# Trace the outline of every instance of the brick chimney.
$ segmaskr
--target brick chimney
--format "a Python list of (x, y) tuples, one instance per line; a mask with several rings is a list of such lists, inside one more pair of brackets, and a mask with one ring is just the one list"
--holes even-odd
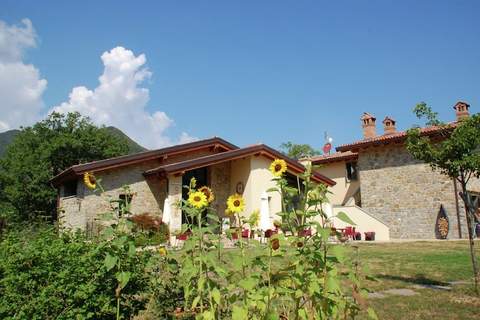
[(384, 120), (382, 122), (384, 126), (384, 134), (387, 135), (392, 134), (396, 132), (396, 128), (395, 125), (396, 121), (393, 119), (387, 116), (386, 116)]
[(376, 118), (372, 115), (366, 112), (364, 112), (361, 118), (362, 123), (363, 133), (364, 139), (372, 138), (376, 136), (376, 126), (375, 124)]
[(456, 120), (459, 121), (465, 118), (469, 117), (469, 112), (468, 110), (470, 106), (467, 102), (458, 101), (453, 108), (456, 110)]

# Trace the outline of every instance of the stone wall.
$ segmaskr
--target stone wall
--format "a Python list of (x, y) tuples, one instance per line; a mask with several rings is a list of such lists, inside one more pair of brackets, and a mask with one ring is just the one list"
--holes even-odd
[(212, 205), (216, 211), (219, 217), (224, 217), (226, 208), (226, 202), (230, 194), (229, 189), (231, 182), (231, 162), (225, 162), (209, 167), (209, 183), (211, 188), (215, 195), (215, 199)]
[[(151, 160), (138, 164), (96, 172), (95, 175), (97, 179), (101, 179), (101, 183), (106, 193), (101, 196), (85, 187), (81, 178), (78, 180), (77, 191), (77, 196), (71, 197), (60, 197), (59, 206), (60, 217), (59, 221), (62, 228), (73, 229), (77, 228), (84, 229), (88, 226), (93, 225), (96, 220), (98, 220), (100, 214), (110, 210), (109, 199), (117, 200), (122, 193), (124, 193), (123, 187), (127, 185), (134, 194), (131, 204), (131, 212), (135, 214), (148, 213), (158, 215), (162, 214), (165, 199), (167, 195), (167, 179), (160, 179), (154, 176), (147, 178), (143, 177), (143, 172), (163, 164), (167, 164), (212, 154), (212, 150), (201, 150), (187, 154), (182, 154), (170, 156), (166, 158)], [(63, 195), (63, 187), (60, 187), (60, 194)]]
[[(392, 146), (372, 147), (366, 150), (361, 150), (359, 154), (358, 165), (360, 177), (362, 209), (386, 224), (390, 229), (390, 235), (392, 239), (435, 239), (435, 224), (441, 204), (446, 210), (450, 224), (449, 238), (458, 238), (458, 229), (455, 197), (453, 180), (448, 177), (432, 170), (430, 166), (414, 159), (402, 145), (390, 145)], [(462, 229), (462, 235), (466, 236), (465, 217), (460, 201), (460, 213)]]

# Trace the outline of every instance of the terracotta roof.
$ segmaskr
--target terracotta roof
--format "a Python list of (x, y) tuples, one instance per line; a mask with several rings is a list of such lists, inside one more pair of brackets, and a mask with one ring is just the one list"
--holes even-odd
[(82, 164), (75, 165), (65, 170), (50, 180), (51, 183), (55, 186), (67, 179), (84, 174), (86, 172), (93, 172), (134, 164), (145, 161), (161, 158), (165, 156), (188, 152), (211, 147), (219, 147), (226, 151), (231, 150), (238, 149), (238, 147), (219, 137), (214, 137), (212, 138), (206, 139), (184, 144), (176, 145), (160, 149), (153, 150), (101, 160)]
[[(155, 175), (165, 176), (168, 174), (181, 174), (186, 171), (237, 159), (240, 159), (252, 155), (262, 155), (272, 159), (278, 158), (283, 159), (287, 162), (288, 170), (297, 174), (305, 172), (305, 167), (299, 162), (286, 156), (278, 151), (263, 144), (256, 145), (212, 155), (205, 156), (193, 159), (175, 163), (164, 165), (158, 167), (144, 172), (145, 176)], [(313, 177), (314, 181), (326, 184), (332, 186), (336, 184), (335, 182), (327, 177), (315, 172)]]
[[(370, 138), (357, 141), (352, 143), (341, 145), (335, 148), (337, 151), (341, 152), (358, 150), (359, 148), (363, 148), (375, 145), (382, 145), (394, 142), (402, 142), (406, 140), (407, 135), (407, 131), (400, 131), (398, 132), (381, 135)], [(457, 122), (453, 122), (443, 126), (433, 126), (421, 128), (421, 134), (429, 137), (438, 135), (443, 132), (447, 131), (451, 131), (457, 126)]]
[(344, 152), (337, 152), (330, 154), (322, 155), (313, 157), (309, 159), (314, 165), (322, 164), (331, 163), (339, 161), (343, 161), (354, 160), (358, 159), (358, 153), (348, 151)]

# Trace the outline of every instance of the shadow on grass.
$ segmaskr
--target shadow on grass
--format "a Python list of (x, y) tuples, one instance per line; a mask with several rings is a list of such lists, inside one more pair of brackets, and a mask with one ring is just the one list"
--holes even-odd
[(427, 278), (424, 274), (418, 274), (414, 276), (410, 277), (406, 277), (391, 275), (382, 275), (380, 274), (375, 276), (375, 278), (379, 279), (394, 280), (409, 283), (423, 285), (449, 286), (450, 284), (448, 282), (444, 282), (431, 279)]

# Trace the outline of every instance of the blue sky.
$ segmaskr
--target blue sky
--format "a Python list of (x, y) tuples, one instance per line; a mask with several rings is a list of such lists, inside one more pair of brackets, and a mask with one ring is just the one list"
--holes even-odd
[(324, 144), (324, 130), (334, 138), (334, 146), (361, 138), (360, 119), (362, 112), (367, 111), (377, 116), (377, 131), (381, 131), (381, 121), (387, 114), (397, 120), (397, 127), (404, 129), (418, 122), (412, 114), (412, 108), (417, 102), (426, 101), (446, 120), (454, 120), (452, 107), (458, 99), (470, 102), (472, 112), (480, 112), (480, 18), (480, 2), (476, 1), (184, 1), (76, 1), (18, 1), (3, 0), (0, 4), (0, 19), (10, 25), (19, 23), (24, 17), (30, 20), (37, 34), (37, 45), (25, 51), (24, 63), (34, 65), (48, 84), (41, 97), (45, 111), (66, 101), (73, 87), (84, 86), (93, 91), (104, 68), (100, 55), (120, 45), (136, 55), (146, 54), (145, 65), (151, 73), (141, 86), (149, 89), (149, 99), (145, 106), (147, 113), (162, 111), (175, 122), (161, 133), (175, 140), (183, 132), (193, 137), (221, 136), (240, 146), (261, 142), (277, 147), (284, 141), (307, 143), (319, 148)]

